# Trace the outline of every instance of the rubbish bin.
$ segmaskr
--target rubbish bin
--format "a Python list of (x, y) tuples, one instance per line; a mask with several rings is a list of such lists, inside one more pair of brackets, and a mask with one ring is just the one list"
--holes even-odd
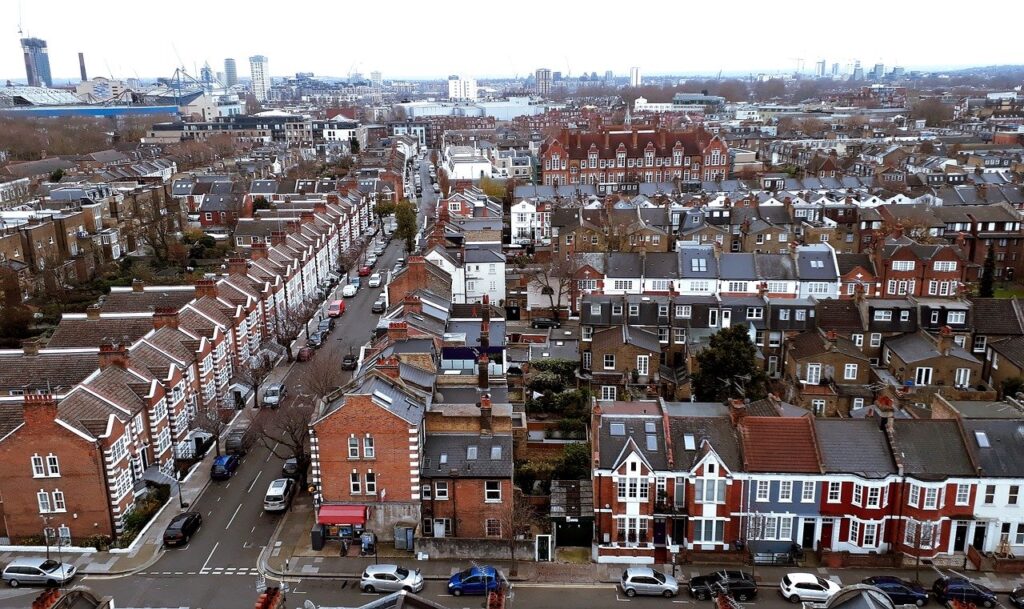
[(318, 523), (313, 526), (311, 533), (311, 548), (315, 551), (319, 551), (323, 549), (325, 542), (325, 535), (324, 526)]

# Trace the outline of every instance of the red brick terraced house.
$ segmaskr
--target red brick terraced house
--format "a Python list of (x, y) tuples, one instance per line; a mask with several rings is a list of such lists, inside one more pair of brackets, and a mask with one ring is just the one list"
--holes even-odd
[(685, 131), (673, 131), (659, 128), (626, 126), (589, 132), (564, 130), (557, 136), (546, 140), (540, 150), (543, 185), (619, 183), (626, 182), (669, 182), (677, 179), (687, 181), (711, 181), (728, 177), (729, 171), (728, 147), (720, 138), (701, 129)]

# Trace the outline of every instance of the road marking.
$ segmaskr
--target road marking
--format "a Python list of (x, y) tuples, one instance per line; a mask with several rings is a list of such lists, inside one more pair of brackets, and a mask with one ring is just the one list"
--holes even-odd
[(239, 504), (236, 509), (234, 513), (225, 528), (226, 531), (229, 527), (230, 527), (241, 508), (243, 504)]
[(213, 548), (212, 547), (211, 551), (203, 565), (201, 569), (205, 571), (210, 560), (211, 560), (214, 553), (219, 545), (218, 541)]
[(248, 493), (252, 490), (261, 474), (262, 474), (262, 471), (259, 471), (248, 488), (246, 492)]

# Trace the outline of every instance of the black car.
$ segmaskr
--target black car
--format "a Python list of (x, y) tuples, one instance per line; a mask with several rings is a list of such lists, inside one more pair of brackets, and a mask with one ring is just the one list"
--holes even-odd
[(758, 588), (752, 574), (742, 571), (736, 571), (726, 570), (692, 578), (688, 581), (688, 587), (691, 595), (698, 600), (706, 600), (712, 598), (717, 592), (724, 592), (741, 602), (747, 601), (757, 596)]
[(319, 348), (323, 343), (326, 336), (325, 334), (319, 331), (317, 331), (310, 334), (307, 339), (307, 345), (314, 348)]
[(534, 318), (531, 323), (531, 327), (536, 329), (559, 328), (561, 324), (556, 320), (550, 318), (543, 317), (539, 318)]
[(386, 307), (384, 299), (377, 299), (373, 304), (371, 308), (371, 312), (375, 314), (383, 313)]
[(282, 475), (287, 478), (296, 479), (301, 479), (307, 467), (307, 464), (305, 460), (300, 461), (299, 459), (293, 457), (284, 461), (282, 468)]
[(344, 370), (355, 370), (357, 366), (357, 357), (352, 354), (347, 354), (342, 358), (341, 368)]
[(1015, 607), (1019, 609), (1024, 609), (1024, 585), (1018, 586), (1010, 593), (1009, 598), (1010, 603)]
[(923, 587), (893, 576), (877, 576), (864, 579), (863, 583), (877, 587), (884, 593), (897, 605), (915, 604), (920, 607), (927, 604), (929, 597), (927, 592)]
[(192, 536), (196, 533), (202, 522), (202, 518), (200, 513), (191, 511), (179, 514), (172, 519), (165, 530), (163, 536), (163, 542), (165, 546), (175, 546), (187, 544)]
[(991, 590), (966, 578), (958, 577), (942, 577), (933, 582), (932, 591), (940, 603), (945, 604), (952, 600), (956, 600), (967, 603), (971, 603), (988, 608), (994, 607), (997, 602), (997, 597)]

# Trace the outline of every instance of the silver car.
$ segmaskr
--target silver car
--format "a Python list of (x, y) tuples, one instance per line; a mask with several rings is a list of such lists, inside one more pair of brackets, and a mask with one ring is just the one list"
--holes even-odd
[(17, 587), (22, 584), (36, 584), (54, 587), (64, 584), (73, 579), (77, 569), (72, 565), (45, 558), (15, 558), (3, 569), (2, 578), (12, 587)]
[(409, 570), (403, 567), (391, 564), (368, 565), (361, 576), (360, 587), (363, 592), (371, 593), (379, 591), (384, 592), (394, 592), (404, 590), (418, 593), (423, 589), (424, 581), (419, 570)]
[(626, 596), (631, 597), (638, 595), (661, 595), (667, 597), (675, 597), (678, 593), (679, 585), (676, 579), (659, 571), (646, 567), (632, 567), (624, 570), (621, 578), (620, 586)]

